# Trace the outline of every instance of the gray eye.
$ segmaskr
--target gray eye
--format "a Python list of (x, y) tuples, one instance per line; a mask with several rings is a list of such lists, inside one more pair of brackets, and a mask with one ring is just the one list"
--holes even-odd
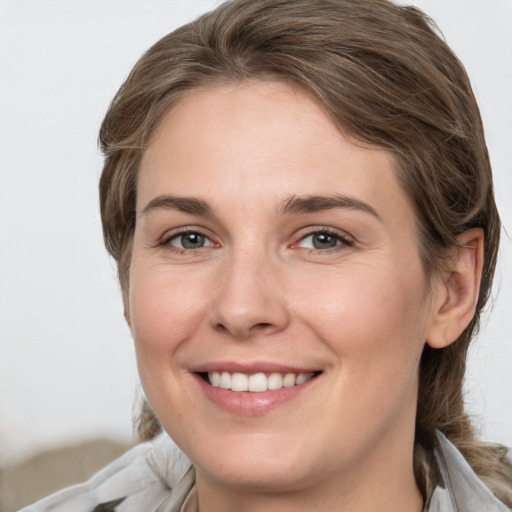
[(204, 246), (205, 240), (205, 236), (198, 233), (188, 233), (182, 236), (182, 244), (184, 248), (191, 249), (199, 248)]
[(315, 249), (325, 249), (334, 248), (339, 242), (339, 238), (335, 236), (328, 233), (317, 233), (312, 236), (312, 244)]
[(170, 240), (170, 244), (181, 249), (197, 249), (202, 248), (208, 245), (212, 245), (208, 238), (204, 235), (200, 233), (196, 232), (189, 232), (185, 233), (182, 233), (175, 236)]
[(318, 250), (335, 248), (341, 243), (340, 236), (326, 232), (319, 231), (319, 232), (312, 233), (306, 236), (301, 240), (300, 245), (305, 248)]

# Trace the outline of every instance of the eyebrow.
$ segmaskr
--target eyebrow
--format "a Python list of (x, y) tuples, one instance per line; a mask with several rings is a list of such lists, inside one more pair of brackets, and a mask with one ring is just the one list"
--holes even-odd
[(174, 210), (189, 214), (205, 216), (211, 216), (213, 212), (211, 206), (204, 200), (191, 197), (182, 197), (170, 195), (160, 195), (151, 200), (142, 211), (141, 214), (145, 215), (154, 210), (162, 209), (165, 210)]
[[(370, 214), (380, 220), (382, 219), (377, 212), (371, 205), (353, 197), (341, 195), (325, 196), (316, 195), (304, 196), (292, 195), (281, 203), (278, 209), (278, 214), (293, 214), (312, 213), (337, 208), (341, 208), (361, 211)], [(150, 212), (158, 209), (179, 211), (188, 214), (204, 216), (213, 216), (213, 209), (207, 201), (192, 197), (185, 197), (169, 195), (161, 195), (152, 199), (141, 212), (142, 215), (146, 215)]]
[(284, 201), (280, 206), (279, 211), (285, 214), (314, 213), (315, 212), (337, 208), (341, 208), (361, 211), (370, 214), (380, 220), (382, 220), (376, 210), (369, 204), (353, 197), (341, 195), (323, 196), (316, 195), (306, 196), (296, 196), (294, 195)]

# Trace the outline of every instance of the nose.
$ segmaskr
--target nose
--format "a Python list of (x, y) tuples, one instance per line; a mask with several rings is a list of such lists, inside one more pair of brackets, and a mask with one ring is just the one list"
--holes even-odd
[(289, 313), (286, 303), (286, 296), (278, 262), (272, 262), (269, 257), (264, 254), (255, 254), (249, 251), (235, 255), (224, 262), (219, 281), (220, 285), (215, 293), (215, 298), (213, 302), (212, 323), (215, 329), (227, 332), (237, 339), (246, 339), (257, 334), (271, 334), (284, 330), (289, 323)]

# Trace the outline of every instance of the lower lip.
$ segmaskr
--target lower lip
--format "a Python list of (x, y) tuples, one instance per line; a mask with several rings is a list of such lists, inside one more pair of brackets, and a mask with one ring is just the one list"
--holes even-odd
[(194, 374), (200, 386), (208, 399), (218, 406), (227, 411), (245, 416), (260, 416), (292, 400), (300, 394), (308, 389), (311, 385), (319, 377), (315, 377), (303, 384), (297, 385), (290, 387), (284, 387), (277, 390), (258, 392), (237, 392), (213, 386), (206, 382), (198, 374)]

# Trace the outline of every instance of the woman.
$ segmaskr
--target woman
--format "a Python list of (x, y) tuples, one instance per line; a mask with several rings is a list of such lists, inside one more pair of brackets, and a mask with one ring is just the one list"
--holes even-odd
[(508, 510), (512, 505), (512, 470), (503, 447), (480, 444), (463, 409), (462, 387), (467, 349), (490, 291), (501, 227), (494, 202), (490, 167), (478, 110), (465, 70), (420, 11), (383, 1), (327, 0), (241, 0), (228, 3), (163, 38), (142, 57), (112, 102), (99, 134), (106, 161), (99, 188), (106, 247), (117, 261), (127, 320), (133, 334), (140, 376), (148, 400), (139, 423), (143, 443), (84, 484), (55, 495), (26, 510), (187, 510), (383, 510), (403, 511)]

